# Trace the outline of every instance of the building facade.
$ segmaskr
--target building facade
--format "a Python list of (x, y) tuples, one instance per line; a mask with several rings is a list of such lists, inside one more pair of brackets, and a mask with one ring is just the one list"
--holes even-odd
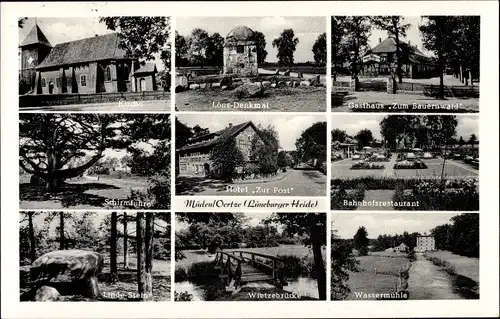
[(223, 57), (224, 63), (223, 72), (225, 75), (248, 76), (253, 76), (258, 75), (258, 67), (257, 48), (254, 33), (250, 28), (243, 26), (238, 26), (229, 32), (225, 40)]
[(252, 157), (252, 142), (259, 133), (258, 128), (250, 121), (235, 125), (230, 124), (224, 129), (216, 132), (203, 135), (189, 140), (187, 144), (178, 150), (179, 175), (190, 176), (216, 176), (217, 174), (210, 159), (210, 154), (213, 148), (221, 139), (234, 138), (238, 147), (244, 158), (245, 162), (249, 163), (255, 161)]
[[(362, 75), (371, 76), (387, 76), (394, 72), (397, 64), (396, 42), (391, 36), (382, 41), (379, 37), (379, 43), (373, 48), (367, 51), (363, 57), (363, 62)], [(427, 56), (423, 53), (415, 46), (400, 40), (400, 54), (402, 62), (401, 67), (404, 77), (413, 78), (428, 78), (437, 76), (437, 67), (432, 58)]]
[(21, 74), (29, 78), (31, 87), (29, 91), (33, 94), (86, 94), (145, 91), (156, 90), (156, 81), (155, 77), (156, 67), (148, 64), (141, 66), (138, 60), (127, 57), (125, 50), (121, 48), (119, 34), (114, 33), (58, 44), (52, 47), (38, 25), (35, 25), (20, 46), (21, 52)]
[(435, 241), (435, 240), (434, 236), (426, 235), (422, 236), (417, 236), (417, 241), (415, 249), (415, 251), (421, 252), (432, 251), (436, 250)]

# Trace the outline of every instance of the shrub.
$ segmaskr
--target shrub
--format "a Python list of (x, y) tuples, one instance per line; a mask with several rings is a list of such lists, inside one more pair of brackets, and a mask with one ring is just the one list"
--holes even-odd
[(331, 190), (331, 209), (334, 210), (338, 209), (347, 210), (353, 210), (357, 208), (356, 206), (348, 206), (344, 205), (344, 201), (363, 201), (365, 194), (365, 187), (361, 184), (357, 189), (349, 190), (349, 191), (342, 187), (337, 187), (332, 185)]
[(182, 292), (180, 293), (174, 292), (174, 300), (177, 301), (192, 301), (193, 299), (193, 295), (191, 293), (187, 292)]
[(384, 167), (384, 165), (378, 164), (371, 162), (359, 161), (361, 162), (354, 163), (351, 168), (352, 169), (383, 169)]
[(359, 256), (367, 256), (368, 254), (368, 248), (366, 246), (362, 246), (358, 251)]
[(304, 256), (300, 257), (293, 255), (278, 255), (278, 257), (284, 260), (284, 262), (279, 264), (279, 268), (282, 272), (285, 278), (291, 278), (296, 279), (301, 276), (305, 277), (309, 277), (316, 280), (317, 276), (313, 258), (310, 256)]
[(427, 165), (422, 161), (418, 159), (417, 160), (411, 161), (405, 160), (397, 162), (394, 166), (394, 169), (426, 169), (427, 167)]

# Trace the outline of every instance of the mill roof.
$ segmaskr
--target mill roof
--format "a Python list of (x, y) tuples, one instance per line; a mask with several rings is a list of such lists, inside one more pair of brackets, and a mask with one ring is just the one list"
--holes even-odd
[(218, 141), (224, 139), (236, 136), (242, 131), (248, 127), (251, 126), (254, 130), (258, 132), (257, 127), (251, 121), (247, 121), (239, 124), (230, 126), (218, 131), (200, 136), (192, 139), (187, 142), (191, 144), (186, 145), (179, 149), (179, 151), (183, 151), (190, 150), (199, 149), (215, 145)]
[(122, 59), (127, 58), (126, 51), (119, 46), (120, 40), (118, 33), (112, 33), (110, 34), (102, 35), (69, 42), (57, 44), (43, 61), (38, 65), (36, 69), (65, 65), (112, 59)]
[(254, 31), (249, 28), (245, 26), (237, 26), (228, 33), (226, 37), (226, 40), (242, 41), (246, 41), (253, 40), (254, 35)]
[(20, 45), (20, 47), (26, 46), (34, 44), (42, 44), (49, 47), (53, 47), (52, 46), (41, 29), (36, 23), (35, 25), (24, 39)]

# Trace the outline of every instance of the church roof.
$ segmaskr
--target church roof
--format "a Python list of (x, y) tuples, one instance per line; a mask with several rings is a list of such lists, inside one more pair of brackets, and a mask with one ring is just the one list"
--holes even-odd
[(246, 41), (253, 40), (254, 34), (254, 32), (249, 28), (245, 26), (237, 26), (229, 32), (227, 36), (226, 35), (226, 40), (242, 41)]
[(155, 63), (145, 63), (145, 64), (141, 66), (138, 70), (134, 72), (134, 75), (139, 74), (151, 73), (155, 73), (157, 72), (156, 65)]
[(122, 59), (127, 58), (126, 51), (119, 46), (119, 36), (117, 32), (109, 34), (58, 44), (53, 48), (49, 54), (36, 68), (37, 69), (66, 65), (89, 62), (113, 59)]
[[(188, 141), (190, 144), (186, 145), (179, 149), (179, 151), (183, 151), (197, 149), (215, 145), (219, 140), (228, 138), (233, 137), (237, 135), (249, 126), (252, 126), (257, 133), (258, 131), (257, 127), (251, 121), (247, 121), (236, 125), (230, 125), (230, 126), (218, 131), (200, 136), (195, 138)], [(210, 138), (209, 141), (205, 139)]]
[(20, 47), (26, 46), (34, 44), (42, 44), (49, 47), (53, 47), (52, 46), (46, 37), (43, 32), (37, 24), (35, 24), (35, 25), (24, 39), (22, 43), (21, 42)]

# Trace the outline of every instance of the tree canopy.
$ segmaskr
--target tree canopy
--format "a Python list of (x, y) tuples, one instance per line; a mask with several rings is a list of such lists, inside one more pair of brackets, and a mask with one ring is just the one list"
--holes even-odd
[(326, 122), (316, 122), (310, 127), (305, 130), (297, 140), (295, 144), (296, 145), (297, 153), (298, 158), (303, 162), (307, 162), (308, 160), (315, 159), (319, 162), (324, 162), (326, 159), (326, 138), (327, 140)]
[(294, 64), (294, 53), (299, 42), (299, 39), (295, 35), (293, 29), (286, 29), (281, 32), (279, 37), (274, 39), (272, 43), (272, 47), (277, 48), (277, 56), (279, 65), (290, 66)]
[(326, 32), (325, 32), (321, 34), (320, 34), (316, 40), (312, 48), (312, 51), (314, 55), (314, 61), (317, 63), (322, 65), (326, 65), (327, 55), (327, 47), (326, 36)]

